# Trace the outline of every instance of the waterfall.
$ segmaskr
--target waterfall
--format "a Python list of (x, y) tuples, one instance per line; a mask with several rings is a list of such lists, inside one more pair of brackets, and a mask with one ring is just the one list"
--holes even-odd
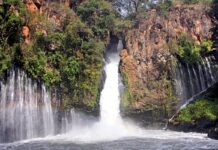
[(140, 129), (129, 122), (125, 120), (125, 121), (121, 118), (120, 111), (120, 92), (119, 88), (120, 84), (119, 75), (119, 60), (120, 62), (119, 54), (119, 50), (122, 49), (122, 42), (117, 43), (110, 45), (107, 51), (106, 57), (106, 61), (104, 69), (106, 74), (106, 78), (104, 86), (100, 96), (100, 119), (96, 122), (89, 123), (91, 122), (81, 124), (78, 126), (73, 125), (70, 131), (63, 135), (58, 138), (60, 139), (83, 142), (90, 142), (103, 141), (119, 139), (119, 138), (139, 135)]
[(217, 66), (216, 68), (217, 63), (214, 63), (213, 59), (211, 58), (214, 56), (208, 56), (201, 60), (203, 61), (195, 64), (189, 65), (185, 63), (178, 63), (178, 66), (176, 71), (176, 75), (175, 86), (176, 94), (178, 97), (180, 101), (178, 108), (183, 107), (187, 104), (189, 103), (196, 98), (196, 97), (204, 92), (213, 85), (218, 82), (218, 77)]
[(56, 107), (52, 107), (52, 100), (50, 92), (46, 89), (45, 85), (34, 80), (28, 77), (26, 73), (20, 69), (14, 67), (9, 70), (7, 79), (0, 82), (0, 143), (12, 142), (21, 140), (54, 135), (67, 132), (82, 123), (81, 119), (84, 118), (83, 115), (75, 112), (74, 109), (62, 111)]
[(51, 99), (44, 85), (38, 83), (30, 78), (28, 78), (26, 74), (22, 71), (18, 69), (10, 69), (9, 78), (4, 84), (3, 80), (0, 84), (1, 88), (0, 95), (0, 136), (0, 142), (10, 142), (12, 141), (26, 139), (54, 134), (54, 123), (53, 114), (51, 106)]
[(134, 136), (139, 133), (139, 128), (131, 124), (125, 120), (125, 123), (120, 116), (120, 93), (119, 89), (120, 85), (119, 74), (119, 70), (118, 72), (120, 58), (119, 57), (119, 52), (122, 48), (122, 43), (120, 39), (119, 43), (112, 43), (106, 55), (107, 59), (105, 66), (106, 80), (100, 96), (100, 120), (74, 111), (74, 109), (68, 110), (60, 110), (53, 102), (58, 100), (50, 95), (49, 90), (42, 84), (28, 77), (23, 70), (13, 68), (9, 70), (8, 78), (0, 83), (0, 136), (0, 143), (4, 143), (17, 141), (25, 139), (29, 139), (41, 137), (60, 139), (62, 138), (77, 141), (92, 141), (113, 140), (128, 136)]
[(101, 93), (100, 103), (101, 109), (100, 116), (101, 114), (101, 121), (104, 122), (111, 123), (118, 122), (121, 120), (119, 107), (120, 107), (119, 93), (119, 89), (118, 85), (119, 79), (118, 80), (119, 75), (118, 73), (119, 57), (118, 53), (111, 53), (113, 54), (109, 54), (108, 59), (109, 59), (109, 63), (105, 66), (106, 78), (105, 84), (104, 88)]

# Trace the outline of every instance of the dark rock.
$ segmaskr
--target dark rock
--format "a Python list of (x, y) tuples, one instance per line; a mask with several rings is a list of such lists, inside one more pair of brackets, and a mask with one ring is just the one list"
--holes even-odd
[(210, 130), (209, 129), (208, 136), (209, 138), (216, 139), (218, 140), (218, 127), (216, 127), (214, 128)]
[(213, 126), (214, 128), (215, 122), (210, 120), (206, 118), (202, 118), (200, 119), (195, 121), (189, 122), (181, 122), (171, 121), (168, 123), (168, 127), (167, 128), (171, 130), (187, 132), (194, 132), (207, 133)]

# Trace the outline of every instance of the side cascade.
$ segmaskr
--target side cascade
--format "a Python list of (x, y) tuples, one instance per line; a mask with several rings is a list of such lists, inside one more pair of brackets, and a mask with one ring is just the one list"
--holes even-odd
[(0, 142), (9, 142), (17, 140), (21, 140), (26, 139), (54, 134), (54, 119), (51, 104), (51, 98), (43, 84), (42, 85), (38, 83), (30, 78), (28, 78), (26, 74), (22, 71), (14, 68), (9, 70), (9, 76), (6, 82), (0, 82), (1, 89), (0, 94), (0, 127), (1, 125), (0, 132)]
[(214, 84), (218, 82), (218, 65), (214, 56), (208, 56), (203, 59), (202, 58), (202, 62), (191, 65), (184, 63), (178, 63), (178, 68), (177, 66), (176, 73), (175, 88), (176, 94), (180, 100), (180, 102), (178, 107), (180, 108), (184, 107), (192, 101), (198, 96), (214, 85)]
[(80, 114), (76, 113), (73, 109), (68, 111), (62, 111), (56, 108), (54, 101), (57, 99), (54, 97), (52, 98), (50, 93), (48, 89), (46, 89), (45, 85), (34, 80), (28, 77), (26, 73), (20, 69), (13, 67), (8, 71), (7, 79), (1, 81), (0, 84), (0, 143), (5, 143), (35, 138), (42, 137), (50, 136), (62, 133), (65, 133), (81, 122), (80, 118), (84, 117)]

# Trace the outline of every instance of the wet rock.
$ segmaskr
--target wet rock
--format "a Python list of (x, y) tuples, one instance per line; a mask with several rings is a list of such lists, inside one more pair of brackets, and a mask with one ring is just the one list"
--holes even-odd
[(210, 130), (209, 129), (208, 136), (209, 138), (216, 139), (218, 140), (218, 127), (216, 127), (214, 128)]
[(190, 121), (192, 122), (178, 122), (174, 120), (171, 120), (168, 124), (168, 129), (174, 130), (176, 131), (191, 132), (195, 132), (206, 133), (214, 127), (215, 123), (215, 122), (210, 120), (206, 118), (199, 118), (201, 119)]

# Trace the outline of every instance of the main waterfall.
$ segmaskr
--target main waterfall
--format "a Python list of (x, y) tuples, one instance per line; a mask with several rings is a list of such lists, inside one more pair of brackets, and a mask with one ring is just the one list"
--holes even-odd
[(118, 88), (119, 82), (119, 75), (118, 71), (119, 61), (119, 54), (118, 52), (114, 52), (110, 54), (108, 54), (108, 62), (105, 67), (106, 77), (105, 85), (101, 93), (100, 103), (101, 109), (101, 122), (112, 124), (116, 123), (117, 124), (121, 122), (120, 111), (119, 106), (120, 108), (120, 103), (119, 86)]
[(100, 120), (97, 122), (91, 123), (88, 125), (81, 124), (79, 127), (73, 127), (69, 132), (63, 135), (58, 138), (64, 139), (83, 142), (90, 142), (103, 141), (119, 139), (119, 138), (131, 136), (136, 136), (140, 132), (139, 128), (129, 123), (130, 122), (123, 121), (120, 115), (120, 94), (119, 87), (120, 83), (119, 78), (119, 64), (120, 60), (119, 53), (120, 49), (122, 49), (122, 43), (120, 40), (119, 43), (114, 45), (107, 51), (106, 58), (105, 68), (104, 69), (106, 74), (106, 78), (104, 86), (101, 92), (100, 101)]

